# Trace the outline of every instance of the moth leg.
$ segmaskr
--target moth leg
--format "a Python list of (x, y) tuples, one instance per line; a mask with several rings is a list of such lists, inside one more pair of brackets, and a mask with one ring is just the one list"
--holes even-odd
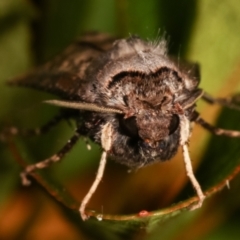
[(53, 127), (57, 125), (61, 120), (65, 118), (64, 114), (60, 114), (58, 115), (57, 115), (45, 124), (39, 128), (29, 129), (20, 129), (14, 126), (10, 127), (6, 127), (0, 134), (0, 139), (1, 141), (5, 141), (9, 139), (10, 137), (18, 135), (25, 136), (31, 136), (40, 135), (46, 133)]
[(235, 95), (231, 97), (223, 98), (215, 98), (208, 94), (209, 93), (204, 92), (203, 96), (202, 94), (202, 99), (206, 101), (207, 103), (212, 104), (218, 104), (229, 108), (239, 110), (240, 112), (240, 95), (238, 94)]
[(184, 116), (181, 116), (181, 138), (180, 143), (182, 147), (186, 173), (192, 184), (196, 192), (199, 199), (198, 203), (195, 204), (189, 209), (194, 210), (201, 207), (203, 202), (205, 198), (205, 196), (202, 190), (200, 185), (197, 180), (194, 174), (190, 157), (187, 144), (190, 134), (190, 123), (188, 119)]
[(200, 125), (207, 130), (216, 135), (221, 135), (231, 137), (240, 137), (240, 131), (230, 130), (220, 128), (213, 126), (205, 121), (205, 120), (200, 117), (199, 117), (194, 120), (197, 124), (199, 124)]
[(101, 143), (103, 150), (100, 161), (96, 176), (94, 181), (88, 192), (82, 201), (82, 202), (79, 209), (80, 214), (83, 220), (86, 220), (88, 217), (85, 212), (86, 205), (87, 205), (92, 196), (96, 190), (101, 180), (105, 169), (107, 158), (107, 152), (111, 149), (112, 143), (112, 126), (110, 123), (106, 123), (103, 127), (102, 129), (101, 138)]
[(26, 186), (30, 185), (31, 183), (32, 182), (28, 179), (28, 175), (29, 175), (36, 170), (46, 168), (50, 166), (52, 164), (60, 161), (72, 148), (78, 140), (80, 136), (78, 129), (75, 132), (75, 133), (59, 151), (55, 154), (51, 156), (51, 157), (44, 160), (35, 164), (34, 164), (27, 166), (23, 172), (21, 172), (20, 176), (22, 180), (22, 184)]

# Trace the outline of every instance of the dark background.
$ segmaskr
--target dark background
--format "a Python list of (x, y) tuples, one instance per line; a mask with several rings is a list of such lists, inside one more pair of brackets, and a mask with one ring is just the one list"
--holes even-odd
[[(115, 36), (124, 37), (134, 33), (152, 42), (164, 34), (168, 40), (170, 53), (182, 58), (200, 63), (202, 79), (200, 86), (213, 95), (218, 96), (226, 96), (238, 92), (240, 79), (240, 5), (238, 0), (219, 1), (215, 0), (201, 1), (184, 0), (180, 1), (148, 0), (90, 0), (86, 1), (44, 0), (1, 0), (0, 5), (0, 123), (2, 129), (6, 125), (13, 124), (23, 128), (27, 128), (41, 125), (53, 116), (57, 109), (40, 103), (48, 98), (47, 94), (28, 89), (12, 88), (5, 85), (7, 80), (30, 69), (34, 66), (42, 63), (60, 51), (75, 38), (85, 32), (94, 31), (107, 32)], [(35, 181), (30, 188), (22, 188), (19, 177), (20, 168), (9, 145), (0, 142), (0, 239), (59, 239), (175, 239), (218, 239), (239, 239), (240, 209), (240, 177), (236, 177), (230, 184), (230, 189), (226, 188), (205, 202), (203, 208), (194, 212), (185, 212), (173, 218), (167, 215), (168, 221), (158, 218), (141, 225), (125, 222), (99, 222), (91, 220), (83, 224), (76, 214), (59, 204), (41, 187)], [(178, 199), (185, 199), (194, 193), (188, 188), (182, 191), (187, 180), (185, 175), (181, 152), (172, 161), (162, 164), (156, 164), (129, 174), (125, 167), (109, 161), (104, 178), (89, 207), (108, 213), (120, 215), (134, 213), (146, 209), (150, 211), (168, 207)], [(195, 168), (202, 162), (197, 175), (205, 190), (214, 186), (239, 166), (240, 139), (229, 140), (225, 138), (209, 138), (210, 135), (197, 126), (190, 142), (190, 152)], [(80, 142), (62, 163), (45, 171), (58, 182), (62, 183), (78, 202), (83, 198), (94, 178), (100, 155), (100, 147), (93, 145), (93, 151), (87, 151), (84, 142)], [(72, 134), (73, 126), (63, 122), (51, 132), (43, 136), (26, 139), (19, 137), (14, 140), (21, 157), (30, 162), (39, 161), (56, 152)], [(216, 124), (228, 128), (239, 128), (240, 114), (232, 111), (224, 111)], [(204, 118), (214, 124), (219, 114), (219, 108), (200, 103), (198, 108)]]

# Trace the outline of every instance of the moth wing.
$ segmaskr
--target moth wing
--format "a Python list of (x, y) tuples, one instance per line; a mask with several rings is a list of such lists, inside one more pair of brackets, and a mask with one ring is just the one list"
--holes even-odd
[(71, 100), (78, 100), (81, 98), (77, 93), (77, 91), (81, 86), (84, 82), (86, 83), (85, 75), (87, 67), (91, 64), (92, 61), (102, 53), (111, 48), (114, 39), (105, 34), (94, 33), (88, 34), (80, 38), (73, 43), (69, 46), (61, 53), (57, 55), (54, 59), (26, 74), (14, 79), (9, 81), (10, 85), (29, 87), (51, 93), (56, 95), (64, 99)]

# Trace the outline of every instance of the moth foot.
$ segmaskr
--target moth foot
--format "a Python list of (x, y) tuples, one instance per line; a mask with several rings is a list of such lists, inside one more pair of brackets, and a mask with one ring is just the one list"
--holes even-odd
[(23, 186), (30, 186), (31, 185), (31, 181), (28, 179), (27, 174), (26, 172), (22, 172), (20, 173), (21, 181)]
[(201, 208), (202, 205), (206, 197), (206, 196), (202, 194), (203, 195), (198, 196), (199, 198), (198, 202), (193, 204), (190, 208), (190, 211), (197, 210), (195, 209)]

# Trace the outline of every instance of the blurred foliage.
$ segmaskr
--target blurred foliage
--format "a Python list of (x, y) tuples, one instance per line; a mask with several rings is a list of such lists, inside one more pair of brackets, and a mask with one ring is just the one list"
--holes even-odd
[[(49, 98), (47, 94), (27, 89), (10, 88), (5, 84), (6, 80), (20, 74), (38, 64), (43, 62), (60, 51), (75, 38), (85, 32), (95, 30), (126, 38), (130, 34), (136, 34), (151, 41), (162, 35), (166, 36), (169, 42), (169, 53), (200, 63), (202, 76), (201, 87), (211, 94), (218, 96), (227, 96), (239, 90), (240, 62), (240, 33), (240, 5), (238, 0), (219, 1), (213, 0), (192, 1), (188, 0), (177, 1), (151, 0), (90, 0), (86, 1), (42, 0), (0, 0), (0, 120), (1, 129), (5, 125), (13, 124), (27, 128), (41, 125), (53, 116), (58, 109), (41, 104), (41, 100)], [(125, 167), (109, 161), (104, 178), (90, 204), (92, 209), (114, 214), (115, 220), (98, 221), (92, 218), (86, 222), (81, 221), (77, 212), (65, 207), (48, 195), (44, 189), (35, 183), (30, 188), (22, 188), (19, 177), (20, 168), (16, 161), (11, 145), (0, 143), (0, 178), (1, 182), (0, 195), (0, 239), (50, 239), (165, 239), (169, 240), (186, 239), (219, 239), (239, 239), (240, 209), (240, 181), (239, 176), (230, 182), (230, 189), (226, 188), (205, 201), (202, 208), (194, 212), (184, 211), (167, 212), (173, 203), (183, 204), (195, 194), (185, 175), (181, 152), (172, 160), (164, 164), (156, 164), (129, 174)], [(240, 158), (239, 140), (220, 137), (211, 137), (196, 125), (190, 144), (191, 155), (194, 166), (198, 166), (197, 177), (205, 190), (214, 192), (226, 178), (239, 166)], [(61, 164), (41, 173), (40, 177), (62, 197), (62, 201), (74, 207), (83, 198), (94, 178), (99, 159), (100, 149), (93, 144), (93, 151), (87, 151), (84, 142), (80, 142)], [(74, 123), (63, 122), (47, 135), (27, 139), (17, 138), (14, 142), (22, 158), (30, 162), (38, 161), (56, 152), (66, 141), (71, 136)], [(224, 109), (215, 125), (227, 128), (239, 129), (240, 113)], [(219, 112), (219, 108), (200, 103), (199, 109), (206, 120), (214, 124)], [(143, 208), (149, 211), (158, 210), (147, 218), (141, 218), (137, 215), (121, 215), (140, 212)]]

